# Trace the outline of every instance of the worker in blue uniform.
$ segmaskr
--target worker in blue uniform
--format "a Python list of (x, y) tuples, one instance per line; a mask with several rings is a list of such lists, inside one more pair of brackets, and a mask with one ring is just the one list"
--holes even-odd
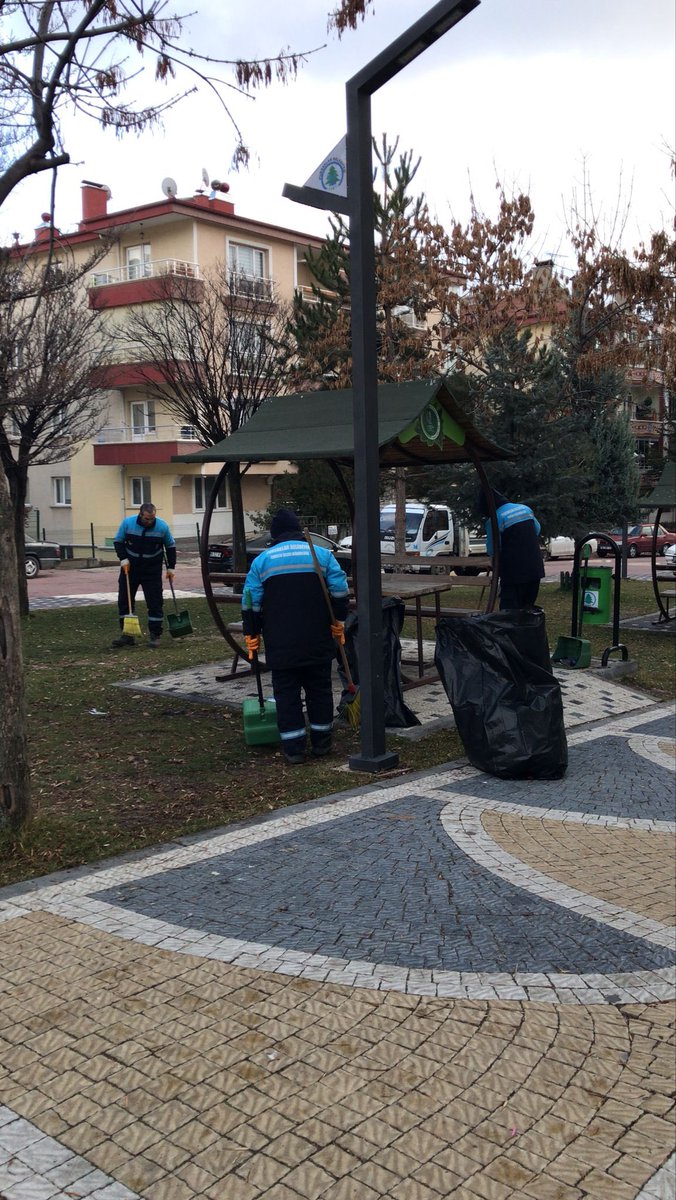
[(243, 629), (250, 655), (259, 650), (261, 634), (264, 642), (266, 663), (270, 667), (283, 753), (290, 764), (305, 762), (307, 744), (303, 700), (304, 693), (309, 729), (311, 754), (317, 758), (331, 752), (333, 723), (332, 668), (336, 647), (334, 639), (344, 637), (343, 622), (348, 610), (348, 584), (346, 575), (331, 552), (326, 547), (316, 546), (315, 550), (328, 590), (336, 623), (331, 624), (325, 597), (297, 516), (290, 509), (280, 508), (272, 519), (270, 531), (272, 545), (254, 558), (244, 583), (242, 609)]
[(148, 611), (148, 644), (154, 647), (158, 646), (163, 627), (163, 607), (162, 570), (166, 558), (168, 580), (174, 580), (177, 553), (174, 538), (167, 523), (156, 516), (156, 507), (150, 503), (143, 503), (137, 516), (124, 518), (114, 538), (114, 547), (121, 566), (118, 590), (118, 611), (121, 634), (111, 643), (116, 648), (134, 645), (135, 638), (123, 632), (124, 619), (129, 613), (129, 607), (126, 576), (128, 574), (132, 608), (139, 585), (143, 591)]
[[(544, 562), (539, 540), (540, 525), (531, 508), (524, 504), (511, 502), (501, 493), (492, 488), (496, 510), (499, 538), (499, 578), (500, 582), (499, 605), (501, 610), (530, 608), (536, 604), (540, 583), (545, 574)], [(493, 534), (486, 496), (483, 489), (479, 492), (478, 508), (485, 521), (487, 554), (493, 555)]]

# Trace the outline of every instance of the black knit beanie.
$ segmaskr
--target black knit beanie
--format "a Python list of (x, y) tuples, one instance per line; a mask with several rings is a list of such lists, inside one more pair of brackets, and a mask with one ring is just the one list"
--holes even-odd
[(280, 508), (272, 519), (270, 527), (270, 535), (272, 541), (279, 541), (290, 536), (296, 536), (302, 533), (301, 525), (298, 518), (294, 512), (288, 509)]

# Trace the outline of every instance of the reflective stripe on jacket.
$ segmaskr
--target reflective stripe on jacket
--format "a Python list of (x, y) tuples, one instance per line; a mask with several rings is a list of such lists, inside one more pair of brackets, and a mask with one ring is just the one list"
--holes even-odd
[[(262, 631), (265, 647), (265, 660), (270, 667), (280, 669), (322, 662), (333, 657), (336, 647), (330, 631), (330, 619), (325, 597), (315, 570), (310, 549), (303, 538), (288, 538), (262, 551), (253, 561), (244, 584), (242, 604), (242, 620), (245, 634), (253, 635)], [(315, 547), (317, 557), (324, 576), (336, 620), (343, 620), (347, 614), (349, 590), (346, 575), (331, 552), (324, 547)]]

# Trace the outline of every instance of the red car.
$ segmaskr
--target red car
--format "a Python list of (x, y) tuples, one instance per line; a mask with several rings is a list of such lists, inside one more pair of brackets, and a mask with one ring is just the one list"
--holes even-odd
[[(651, 553), (654, 525), (647, 523), (629, 527), (627, 537), (627, 552), (629, 557), (634, 558)], [(672, 533), (660, 525), (657, 531), (657, 552), (663, 554), (667, 546), (676, 545), (676, 533)], [(614, 528), (608, 532), (621, 549), (622, 543), (622, 529)], [(597, 554), (604, 558), (610, 551), (607, 545), (599, 543)]]

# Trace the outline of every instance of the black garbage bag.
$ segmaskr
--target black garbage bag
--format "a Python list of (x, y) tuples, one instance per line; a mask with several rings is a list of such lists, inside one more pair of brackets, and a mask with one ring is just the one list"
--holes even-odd
[[(382, 600), (383, 625), (384, 706), (386, 727), (405, 728), (419, 725), (420, 721), (404, 701), (401, 676), (401, 651), (400, 636), (405, 614), (404, 602), (395, 597)], [(350, 613), (345, 622), (345, 649), (347, 659), (354, 682), (359, 684), (359, 667), (357, 649), (358, 617), (356, 613)], [(344, 697), (348, 696), (345, 679), (339, 663), (339, 672), (344, 684)]]
[(537, 608), (476, 615), (443, 617), (436, 628), (435, 663), (452, 707), (457, 728), (469, 760), (475, 767), (503, 778), (557, 779), (563, 776), (567, 767), (567, 748), (560, 686), (552, 671), (543, 612)]

